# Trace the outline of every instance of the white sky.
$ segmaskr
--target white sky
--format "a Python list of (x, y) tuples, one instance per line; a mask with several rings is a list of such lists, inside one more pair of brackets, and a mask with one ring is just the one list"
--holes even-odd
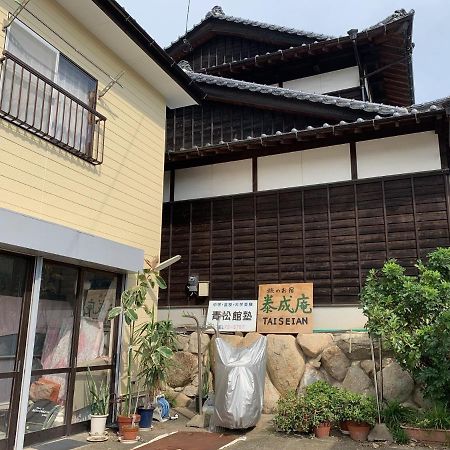
[[(415, 45), (413, 56), (416, 102), (422, 102), (450, 95), (450, 0), (280, 0), (191, 0), (188, 29), (199, 22), (212, 7), (217, 4), (221, 5), (225, 14), (331, 35), (346, 35), (347, 30), (354, 28), (362, 29), (380, 21), (397, 9), (403, 8), (407, 10), (413, 9), (417, 12), (414, 19), (413, 38)], [(127, 10), (161, 46), (165, 47), (184, 33), (188, 0), (118, 0)]]

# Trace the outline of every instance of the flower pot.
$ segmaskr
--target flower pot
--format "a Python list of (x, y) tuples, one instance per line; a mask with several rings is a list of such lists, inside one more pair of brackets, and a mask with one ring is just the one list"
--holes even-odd
[(140, 416), (136, 414), (132, 416), (125, 416), (119, 415), (117, 419), (118, 424), (119, 428), (119, 435), (122, 436), (123, 432), (122, 434), (123, 427), (127, 425), (131, 425), (133, 422), (133, 417), (134, 419), (134, 425), (138, 425), (140, 421)]
[(340, 422), (339, 427), (341, 432), (345, 435), (349, 435), (348, 425), (348, 421), (346, 420), (344, 420)]
[(366, 441), (371, 429), (371, 427), (368, 423), (364, 422), (360, 422), (348, 421), (347, 426), (348, 424), (348, 428), (350, 435), (351, 438), (356, 441)]
[(329, 437), (331, 428), (331, 423), (327, 422), (325, 422), (320, 424), (314, 428), (314, 431), (316, 438), (322, 439), (323, 438)]
[(141, 407), (137, 409), (137, 411), (140, 416), (139, 427), (142, 430), (146, 430), (151, 428), (154, 409), (154, 407), (147, 408)]
[(122, 440), (125, 441), (137, 441), (138, 433), (140, 428), (136, 425), (123, 425), (122, 430)]
[(414, 440), (420, 442), (433, 443), (437, 443), (450, 444), (450, 430), (432, 429), (423, 429), (412, 427), (403, 426), (405, 427), (402, 427), (405, 431), (409, 439)]
[(105, 432), (106, 426), (106, 422), (108, 415), (91, 415), (91, 423), (90, 432), (91, 436), (103, 436)]

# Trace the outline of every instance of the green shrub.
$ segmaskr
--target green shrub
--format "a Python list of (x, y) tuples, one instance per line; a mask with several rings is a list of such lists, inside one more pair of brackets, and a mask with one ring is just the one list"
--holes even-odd
[(432, 429), (450, 429), (450, 410), (446, 406), (440, 405), (436, 405), (431, 408), (420, 412), (419, 412), (413, 425), (419, 428)]
[(366, 327), (372, 335), (383, 336), (402, 368), (410, 372), (413, 378), (423, 386), (424, 395), (434, 402), (440, 402), (450, 406), (450, 327), (450, 248), (440, 248), (428, 255), (428, 264), (418, 262), (416, 266), (418, 272), (416, 276), (407, 276), (404, 269), (394, 260), (387, 261), (381, 270), (371, 270), (366, 280), (365, 286), (361, 293), (361, 299), (364, 313), (368, 319)]
[(377, 416), (377, 407), (375, 398), (370, 396), (351, 392), (347, 392), (345, 397), (346, 401), (342, 408), (342, 413), (341, 420), (348, 420), (356, 422), (365, 422), (372, 426), (375, 425)]
[(400, 402), (394, 400), (388, 402), (383, 408), (381, 412), (382, 420), (388, 427), (392, 435), (395, 442), (399, 444), (406, 444), (409, 440), (407, 435), (401, 426), (415, 421), (415, 417), (417, 416), (417, 410), (403, 406)]
[(338, 399), (338, 389), (323, 381), (318, 381), (306, 387), (304, 396), (305, 398), (305, 407), (309, 410), (310, 424), (314, 427), (319, 425), (322, 423), (331, 423), (337, 420), (339, 416), (338, 413), (339, 408)]
[(304, 396), (299, 396), (295, 391), (291, 391), (279, 398), (277, 404), (276, 413), (273, 422), (276, 430), (288, 433), (297, 432), (310, 432), (311, 423), (308, 411), (305, 405), (305, 400)]

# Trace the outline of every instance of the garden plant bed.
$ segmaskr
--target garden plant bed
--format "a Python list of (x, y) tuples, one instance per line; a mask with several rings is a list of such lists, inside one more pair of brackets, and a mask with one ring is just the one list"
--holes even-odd
[(419, 442), (429, 443), (450, 444), (450, 430), (430, 429), (426, 429), (413, 427), (403, 426), (403, 428), (410, 439)]

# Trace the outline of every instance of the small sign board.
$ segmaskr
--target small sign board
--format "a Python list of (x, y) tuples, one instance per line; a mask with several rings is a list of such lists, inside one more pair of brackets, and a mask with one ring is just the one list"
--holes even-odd
[(206, 322), (206, 326), (211, 325), (220, 330), (218, 331), (238, 331), (247, 332), (256, 331), (257, 304), (258, 304), (257, 300), (215, 300), (209, 302)]
[(313, 333), (313, 283), (287, 283), (285, 284), (267, 284), (259, 286), (257, 327), (257, 331), (261, 333)]

